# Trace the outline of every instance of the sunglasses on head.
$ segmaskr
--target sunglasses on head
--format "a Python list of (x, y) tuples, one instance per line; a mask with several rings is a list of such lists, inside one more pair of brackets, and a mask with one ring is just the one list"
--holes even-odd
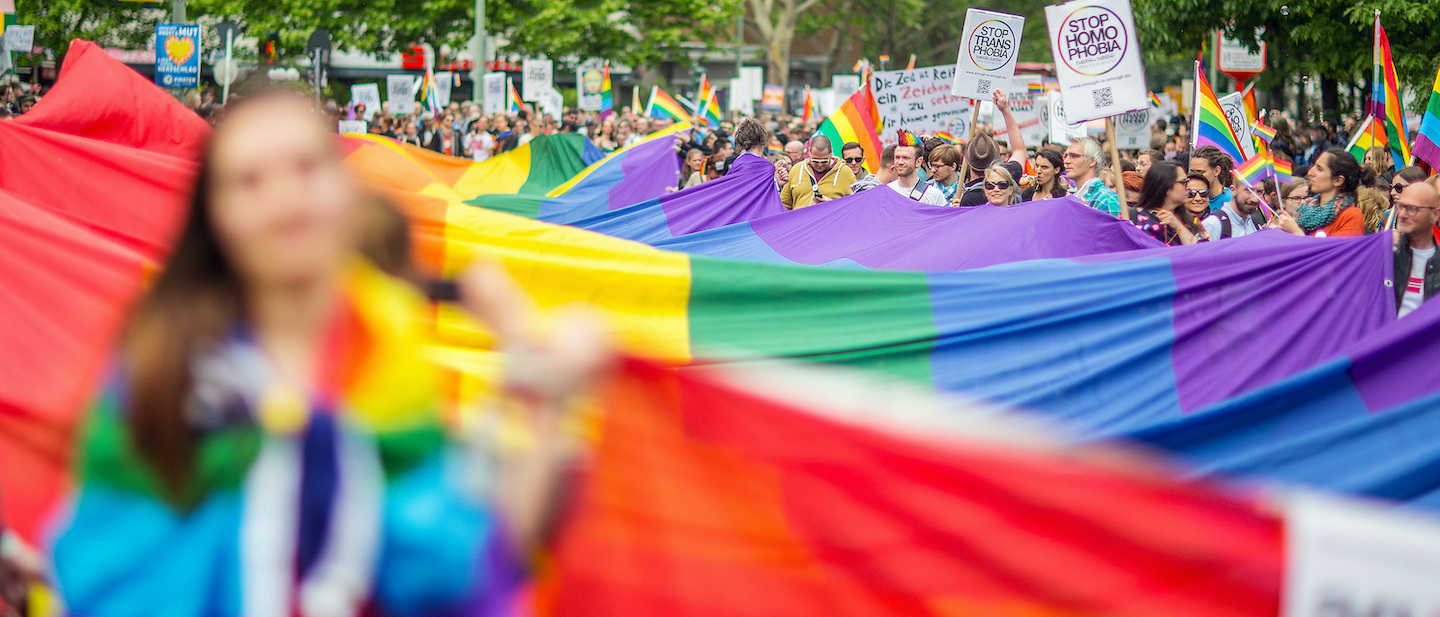
[(1194, 198), (1203, 194), (1208, 194), (1208, 190), (1187, 190), (1187, 194), (1189, 198)]
[(1002, 181), (998, 182), (984, 182), (984, 190), (1005, 190), (1010, 188), (1011, 184), (1007, 181)]
[(865, 161), (864, 157), (848, 157), (843, 159), (847, 163), (861, 163)]

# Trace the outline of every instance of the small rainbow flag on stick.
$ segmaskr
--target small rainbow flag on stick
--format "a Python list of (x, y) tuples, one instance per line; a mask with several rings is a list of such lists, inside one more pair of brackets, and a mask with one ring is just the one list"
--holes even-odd
[(1044, 85), (1042, 83), (1032, 82), (1027, 85), (1027, 92), (1036, 95), (1040, 95), (1044, 93), (1045, 89)]
[(1440, 72), (1437, 72), (1436, 78), (1432, 87), (1425, 112), (1413, 148), (1414, 155), (1425, 162), (1433, 169), (1440, 169)]
[(934, 137), (938, 138), (948, 143), (953, 144), (955, 143), (955, 139), (953, 135), (945, 131), (942, 131), (935, 134)]
[(1153, 105), (1158, 108), (1158, 107), (1162, 106), (1162, 102), (1155, 93), (1151, 92), (1147, 92), (1150, 100)]
[(512, 80), (507, 77), (507, 84), (509, 104), (509, 113), (518, 113), (523, 110), (524, 104), (519, 93), (514, 86)]
[(644, 116), (655, 118), (667, 118), (682, 122), (691, 122), (691, 116), (684, 106), (658, 87), (654, 85)]
[(1275, 172), (1275, 178), (1277, 183), (1286, 184), (1293, 183), (1293, 165), (1291, 161), (1281, 158), (1273, 159), (1273, 165)]
[(1268, 145), (1273, 140), (1276, 134), (1275, 129), (1267, 126), (1257, 119), (1251, 124), (1251, 131), (1253, 135), (1259, 138)]
[(1267, 156), (1263, 153), (1258, 153), (1235, 169), (1235, 173), (1241, 177), (1247, 184), (1253, 187), (1257, 185), (1270, 175), (1271, 166)]
[(865, 168), (874, 173), (879, 171), (881, 146), (879, 134), (883, 127), (871, 85), (869, 80), (864, 80), (861, 89), (854, 93), (833, 113), (822, 122), (816, 131), (830, 139), (835, 156), (841, 155), (840, 148), (847, 142), (858, 142), (863, 148), (865, 157)]

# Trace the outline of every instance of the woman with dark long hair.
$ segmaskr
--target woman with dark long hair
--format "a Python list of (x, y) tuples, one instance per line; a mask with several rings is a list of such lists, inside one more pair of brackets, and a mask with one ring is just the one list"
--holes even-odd
[(1133, 223), (1146, 233), (1169, 246), (1194, 244), (1207, 238), (1202, 233), (1197, 233), (1196, 226), (1187, 225), (1184, 207), (1187, 201), (1187, 177), (1180, 165), (1167, 161), (1153, 162), (1143, 179), (1136, 209), (1131, 213)]
[[(118, 352), (115, 370), (86, 425), (77, 462), (78, 492), (52, 548), (56, 575), (71, 614), (119, 617), (150, 615), (450, 615), (485, 599), (504, 602), (520, 557), (540, 536), (559, 474), (571, 447), (547, 421), (535, 422), (535, 447), (522, 456), (499, 458), (479, 433), (466, 442), (451, 440), (439, 417), (438, 375), (423, 356), (421, 329), (429, 307), (409, 286), (366, 263), (362, 251), (395, 244), (365, 227), (404, 222), (363, 214), (370, 201), (358, 190), (325, 126), (301, 98), (267, 93), (234, 105), (207, 145), (185, 228), (166, 266), (135, 313)], [(605, 349), (594, 328), (578, 324), (543, 346), (523, 333), (524, 305), (502, 273), (472, 270), (461, 276), (461, 298), (520, 354), (506, 382), (516, 407), (549, 419), (599, 371)]]
[(1278, 227), (1296, 235), (1327, 236), (1359, 236), (1365, 234), (1365, 216), (1357, 204), (1357, 191), (1374, 183), (1375, 171), (1369, 167), (1363, 167), (1343, 148), (1330, 148), (1319, 155), (1307, 173), (1310, 195), (1299, 207), (1294, 217), (1282, 213), (1277, 216)]
[(1037, 151), (1035, 160), (1036, 176), (1030, 187), (1026, 188), (1022, 195), (1022, 201), (1032, 201), (1038, 199), (1060, 198), (1069, 195), (1069, 186), (1061, 176), (1063, 169), (1063, 161), (1061, 152), (1054, 148), (1046, 147)]

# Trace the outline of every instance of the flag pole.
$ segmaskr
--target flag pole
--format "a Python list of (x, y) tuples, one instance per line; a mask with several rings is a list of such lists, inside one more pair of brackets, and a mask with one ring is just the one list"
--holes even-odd
[(1372, 57), (1373, 61), (1372, 74), (1372, 97), (1370, 101), (1370, 115), (1372, 119), (1371, 134), (1372, 140), (1370, 148), (1374, 148), (1378, 141), (1376, 133), (1376, 123), (1372, 121), (1377, 118), (1377, 104), (1378, 94), (1383, 87), (1382, 60), (1380, 54), (1380, 19), (1381, 11), (1377, 8), (1375, 12), (1375, 18), (1372, 38), (1373, 44)]
[[(981, 101), (975, 99), (971, 99), (972, 109), (972, 115), (966, 139), (966, 144), (967, 152), (975, 133), (976, 125), (978, 122), (979, 109)], [(968, 174), (969, 168), (968, 164), (969, 156), (962, 156), (962, 163), (959, 180), (960, 184), (959, 190), (962, 197), (964, 192), (964, 187), (968, 182)]]
[(1120, 159), (1114, 117), (1106, 117), (1106, 133), (1110, 148), (1116, 191), (1119, 199), (1120, 219), (1130, 221), (1130, 216), (1127, 198), (1126, 187), (1124, 186), (1123, 169)]
[(1199, 123), (1199, 113), (1202, 100), (1200, 62), (1198, 59), (1195, 63), (1195, 89), (1193, 97), (1191, 128), (1190, 134), (1191, 138), (1190, 147), (1192, 150), (1198, 147)]

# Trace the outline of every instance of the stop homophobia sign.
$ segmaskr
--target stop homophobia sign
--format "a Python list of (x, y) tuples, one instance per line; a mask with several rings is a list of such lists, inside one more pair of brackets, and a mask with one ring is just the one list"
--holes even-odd
[(1064, 96), (1066, 116), (1073, 123), (1108, 117), (1146, 108), (1148, 99), (1130, 0), (1077, 0), (1063, 4), (1047, 6), (1045, 12), (1057, 74)]
[(994, 88), (1008, 88), (1014, 75), (1024, 18), (1019, 16), (971, 8), (967, 13), (956, 63), (956, 71), (951, 94), (958, 97), (983, 100), (990, 100)]

